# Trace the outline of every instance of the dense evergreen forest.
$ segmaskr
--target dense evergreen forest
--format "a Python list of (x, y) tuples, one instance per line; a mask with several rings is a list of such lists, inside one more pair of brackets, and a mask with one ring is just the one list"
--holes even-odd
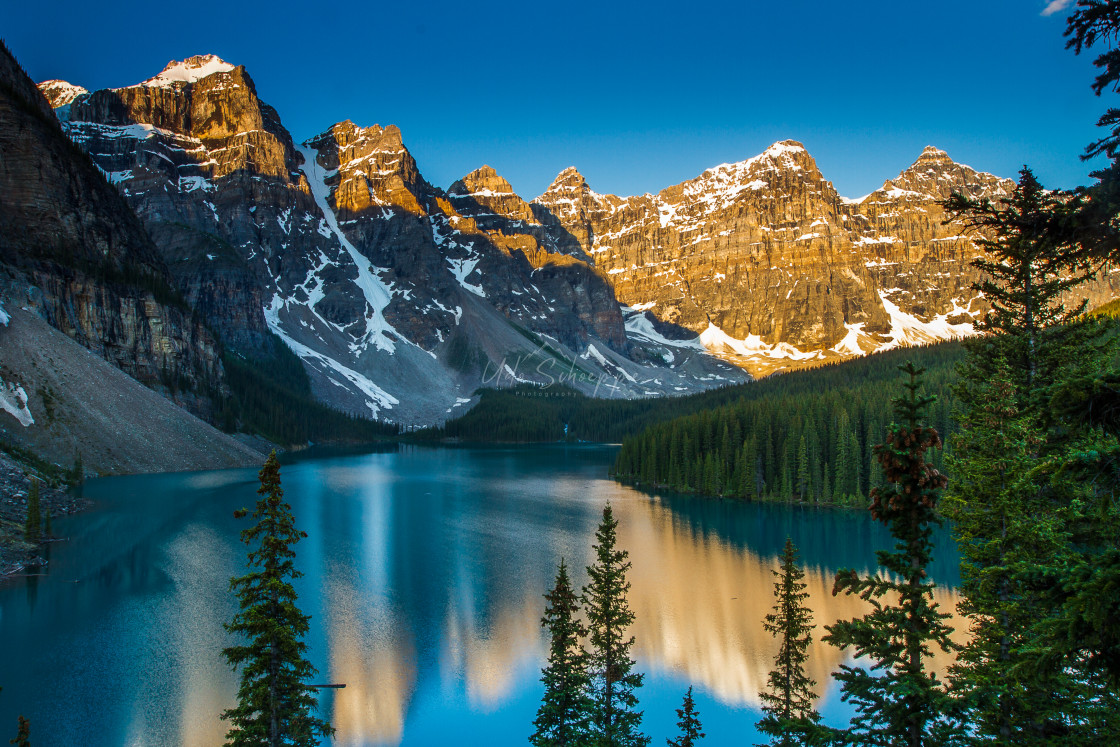
[[(938, 399), (931, 409), (931, 421), (942, 434), (953, 432), (953, 383), (961, 352), (957, 343), (926, 348), (895, 351), (827, 368), (783, 376), (746, 387), (744, 395), (735, 402), (659, 423), (624, 441), (615, 465), (615, 477), (650, 487), (666, 487), (679, 491), (743, 498), (862, 505), (872, 489), (881, 483), (881, 471), (874, 467), (874, 446), (882, 442), (891, 417), (891, 400), (898, 395), (898, 365), (903, 358), (913, 359), (927, 369), (926, 387)], [(944, 453), (938, 450), (933, 464), (940, 468)]]
[[(760, 381), (677, 398), (628, 400), (593, 399), (563, 387), (540, 388), (531, 386), (482, 391), (480, 403), (467, 413), (440, 428), (423, 432), (420, 437), (433, 439), (450, 438), (482, 442), (551, 442), (558, 441), (619, 442), (661, 422), (740, 403), (787, 398), (815, 399), (833, 393), (838, 394), (878, 382), (881, 387), (897, 377), (897, 366), (907, 357), (913, 358), (931, 370), (931, 378), (941, 379), (935, 372), (943, 370), (946, 378), (961, 355), (959, 343), (945, 343), (924, 348), (891, 352), (808, 370), (772, 376)], [(882, 405), (881, 417), (886, 418), (890, 403)]]

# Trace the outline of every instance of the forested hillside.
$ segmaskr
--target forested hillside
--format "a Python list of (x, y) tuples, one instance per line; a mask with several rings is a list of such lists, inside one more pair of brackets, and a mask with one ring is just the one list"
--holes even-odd
[[(954, 399), (952, 387), (961, 352), (957, 344), (928, 348), (897, 351), (828, 368), (777, 377), (743, 389), (743, 396), (732, 403), (659, 423), (625, 440), (614, 467), (617, 478), (647, 486), (663, 486), (679, 491), (744, 498), (863, 505), (870, 490), (881, 482), (881, 471), (873, 465), (873, 447), (882, 442), (891, 417), (891, 400), (899, 395), (897, 365), (908, 358), (927, 368), (927, 390), (939, 398), (931, 410), (932, 423), (943, 435), (952, 432)], [(934, 456), (936, 466), (941, 467), (942, 451)]]

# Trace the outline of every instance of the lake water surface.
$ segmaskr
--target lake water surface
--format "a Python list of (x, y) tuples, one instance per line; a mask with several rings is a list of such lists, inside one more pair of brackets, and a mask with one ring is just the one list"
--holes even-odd
[[(862, 613), (858, 603), (830, 595), (832, 574), (841, 567), (869, 568), (891, 538), (864, 513), (650, 495), (614, 483), (606, 477), (616, 449), (604, 446), (420, 449), (296, 461), (281, 468), (285, 493), (307, 538), (297, 545), (299, 607), (312, 617), (308, 656), (320, 672), (317, 682), (346, 683), (343, 690), (323, 691), (319, 710), (336, 726), (336, 745), (526, 745), (541, 692), (538, 680), (548, 647), (538, 621), (560, 557), (566, 558), (576, 583), (582, 585), (602, 507), (609, 499), (619, 521), (619, 545), (630, 552), (636, 659), (647, 680), (639, 695), (652, 745), (675, 736), (675, 710), (691, 683), (710, 746), (752, 743), (761, 689), (777, 648), (760, 623), (772, 606), (772, 571), (787, 534), (800, 546), (817, 625)], [(234, 702), (237, 679), (219, 653), (232, 642), (223, 627), (237, 609), (227, 581), (244, 570), (245, 549), (232, 511), (255, 502), (255, 469), (98, 479), (83, 488), (96, 507), (84, 514), (55, 522), (55, 533), (71, 540), (52, 545), (48, 574), (0, 584), (0, 735), (14, 734), (17, 714), (29, 716), (36, 745), (219, 745), (227, 726), (217, 716)], [(820, 641), (817, 627), (809, 671), (822, 686), (822, 710), (833, 723), (847, 718), (827, 675), (844, 657)], [(951, 586), (956, 578), (954, 549), (944, 536), (932, 575)], [(949, 610), (956, 598), (946, 590), (938, 599)]]

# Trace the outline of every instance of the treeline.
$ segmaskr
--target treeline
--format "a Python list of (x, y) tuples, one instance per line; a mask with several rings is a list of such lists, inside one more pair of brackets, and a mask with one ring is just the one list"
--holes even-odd
[(315, 442), (369, 442), (397, 436), (398, 425), (356, 417), (336, 410), (316, 400), (311, 392), (310, 381), (299, 358), (278, 338), (273, 335), (273, 355), (266, 359), (251, 359), (227, 352), (223, 356), (228, 395), (214, 397), (218, 404), (215, 419), (220, 427), (227, 432), (241, 431), (261, 436), (277, 444), (300, 445)]
[[(765, 396), (745, 397), (732, 404), (660, 423), (625, 441), (614, 466), (615, 477), (646, 486), (738, 498), (864, 505), (871, 489), (881, 484), (881, 471), (874, 467), (874, 447), (882, 441), (891, 417), (891, 400), (898, 395), (897, 353), (847, 364), (843, 367), (781, 377), (765, 388)], [(952, 433), (955, 368), (960, 359), (960, 347), (955, 345), (903, 352), (927, 368), (927, 390), (939, 397), (931, 410), (931, 423), (942, 433)], [(933, 464), (940, 469), (942, 456), (939, 451)]]
[(428, 430), (420, 436), (433, 439), (448, 438), (485, 442), (549, 442), (560, 441), (619, 442), (661, 422), (746, 401), (755, 401), (786, 397), (809, 396), (856, 388), (870, 382), (886, 382), (897, 376), (897, 366), (906, 358), (912, 358), (931, 370), (949, 369), (961, 356), (959, 343), (944, 343), (927, 347), (890, 352), (808, 370), (773, 376), (759, 381), (681, 397), (641, 399), (595, 399), (564, 387), (539, 387), (524, 385), (507, 389), (482, 391), (479, 404), (459, 418), (449, 421), (441, 428)]

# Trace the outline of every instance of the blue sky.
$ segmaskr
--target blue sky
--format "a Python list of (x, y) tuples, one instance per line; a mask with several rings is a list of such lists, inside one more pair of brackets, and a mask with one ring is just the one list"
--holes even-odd
[(1094, 123), (1109, 102), (1091, 94), (1092, 54), (1076, 57), (1063, 46), (1068, 0), (877, 1), (689, 2), (440, 3), (369, 3), (207, 2), (158, 4), (149, 0), (118, 0), (108, 4), (56, 0), (7, 4), (0, 33), (35, 81), (59, 77), (91, 89), (132, 84), (155, 74), (170, 60), (207, 52), (248, 68), (262, 98), (276, 108), (298, 142), (345, 118), (361, 124), (398, 124), (426, 179), (442, 187), (485, 162), (498, 169), (526, 199), (541, 193), (562, 168), (575, 164), (597, 191), (627, 195), (655, 191), (697, 175), (709, 166), (751, 157), (779, 139), (801, 140), (842, 195), (856, 197), (871, 191), (912, 163), (927, 143), (976, 168), (1011, 177), (1028, 163), (1047, 187), (1070, 187), (1087, 182), (1092, 166), (1077, 157), (1097, 133)]

